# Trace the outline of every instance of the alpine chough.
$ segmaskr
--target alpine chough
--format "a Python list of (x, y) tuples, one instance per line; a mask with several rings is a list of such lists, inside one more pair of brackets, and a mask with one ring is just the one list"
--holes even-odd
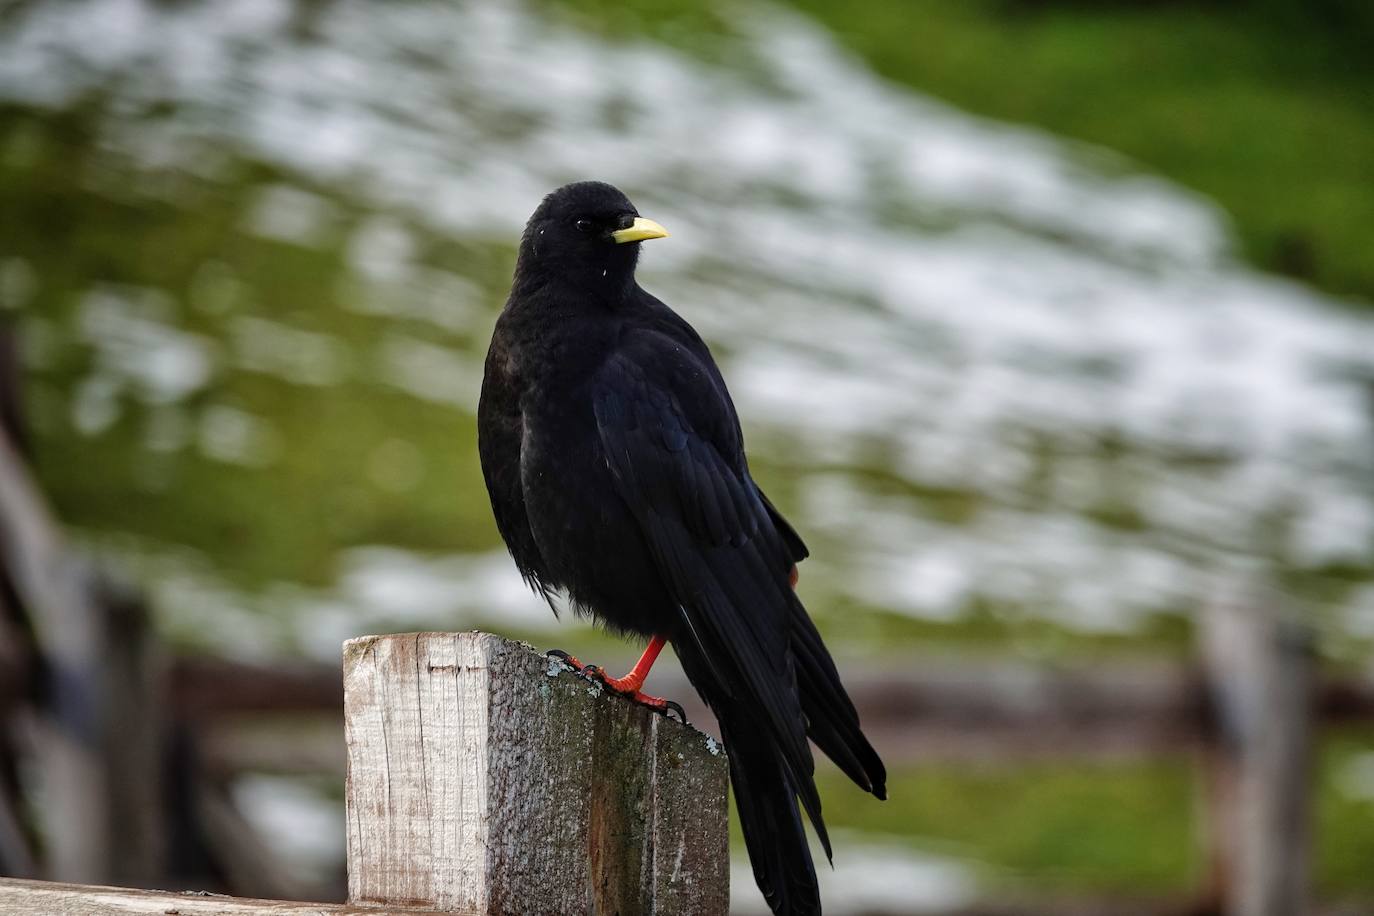
[(801, 817), (804, 809), (828, 858), (832, 853), (821, 813), (808, 737), (864, 790), (885, 798), (885, 768), (867, 739), (826, 647), (794, 590), (797, 563), (808, 555), (803, 541), (750, 477), (738, 417), (720, 372), (703, 340), (683, 318), (636, 283), (635, 269), (641, 241), (668, 236), (662, 226), (641, 216), (620, 190), (589, 180), (551, 192), (533, 213), (521, 241), (510, 295), (496, 324), (487, 357), (478, 413), (479, 454), (497, 525), (525, 581), (548, 597), (561, 590), (576, 610), (619, 632), (651, 640), (642, 660), (626, 678), (603, 678), (610, 688), (663, 710), (666, 702), (639, 693), (645, 675), (665, 643), (671, 643), (688, 678), (717, 717), (728, 756), (736, 802), (756, 880), (775, 915), (800, 916), (822, 912), (815, 873)]

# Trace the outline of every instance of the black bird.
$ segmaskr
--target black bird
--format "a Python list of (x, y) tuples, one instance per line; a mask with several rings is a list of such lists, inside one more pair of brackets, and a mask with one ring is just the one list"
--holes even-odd
[(603, 678), (611, 688), (663, 710), (666, 703), (638, 692), (664, 643), (671, 643), (689, 679), (716, 715), (728, 756), (736, 802), (756, 880), (775, 915), (821, 914), (815, 873), (800, 813), (804, 808), (829, 859), (831, 850), (821, 813), (808, 737), (863, 789), (885, 798), (885, 767), (867, 740), (827, 649), (795, 592), (796, 563), (807, 556), (806, 545), (749, 476), (739, 421), (724, 381), (706, 345), (688, 323), (634, 280), (640, 242), (668, 236), (660, 225), (640, 216), (624, 194), (606, 183), (580, 181), (550, 193), (530, 218), (521, 241), (511, 293), (496, 324), (488, 355), (478, 413), (479, 455), (498, 527), (524, 579), (547, 598), (561, 589), (574, 608), (614, 630), (651, 639), (643, 658), (626, 678)]

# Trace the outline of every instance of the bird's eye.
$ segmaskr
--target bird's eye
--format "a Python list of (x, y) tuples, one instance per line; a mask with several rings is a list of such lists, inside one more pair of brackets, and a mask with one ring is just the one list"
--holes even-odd
[(592, 221), (587, 219), (580, 219), (576, 221), (575, 225), (578, 230), (584, 233), (589, 233), (593, 231), (595, 227)]

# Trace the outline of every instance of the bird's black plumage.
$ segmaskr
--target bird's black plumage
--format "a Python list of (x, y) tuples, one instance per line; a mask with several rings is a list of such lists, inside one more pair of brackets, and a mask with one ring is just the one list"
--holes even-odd
[(577, 609), (622, 632), (669, 638), (691, 682), (716, 714), (729, 757), (735, 795), (756, 879), (775, 914), (820, 914), (815, 874), (801, 818), (804, 809), (829, 856), (808, 737), (861, 787), (884, 798), (885, 768), (867, 740), (825, 645), (789, 583), (789, 572), (807, 553), (805, 545), (750, 477), (735, 408), (709, 350), (689, 324), (634, 281), (639, 242), (618, 243), (639, 214), (622, 193), (602, 182), (580, 182), (553, 191), (531, 217), (522, 240), (511, 294), (493, 332), (477, 418), (481, 461), (499, 530), (525, 580), (548, 595), (563, 590)]

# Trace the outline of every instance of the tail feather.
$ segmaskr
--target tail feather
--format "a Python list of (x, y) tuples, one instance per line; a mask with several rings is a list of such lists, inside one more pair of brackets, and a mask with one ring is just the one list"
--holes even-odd
[[(736, 715), (717, 713), (728, 755), (735, 800), (756, 882), (773, 913), (783, 916), (821, 916), (821, 905), (814, 865), (797, 804), (797, 788), (762, 728)], [(821, 831), (818, 811), (812, 819)]]
[[(821, 907), (814, 862), (802, 816), (804, 810), (828, 859), (832, 855), (813, 772), (811, 751), (801, 730), (860, 787), (884, 799), (886, 774), (881, 760), (861, 731), (858, 715), (840, 680), (833, 661), (800, 601), (786, 588), (785, 663), (778, 683), (788, 688), (773, 697), (784, 708), (776, 715), (753, 689), (755, 678), (746, 677), (723, 635), (710, 628), (699, 630), (688, 616), (683, 637), (672, 641), (688, 678), (716, 714), (728, 755), (733, 792), (756, 881), (775, 916), (821, 916)], [(778, 717), (797, 728), (793, 734), (780, 734)], [(729, 596), (747, 607), (754, 596), (733, 593)]]
[(814, 865), (801, 815), (800, 797), (829, 855), (829, 845), (821, 815), (819, 798), (811, 773), (797, 774), (787, 761), (787, 757), (755, 703), (726, 692), (713, 676), (714, 667), (691, 639), (673, 643), (688, 678), (715, 713), (728, 756), (733, 793), (755, 879), (772, 912), (778, 916), (821, 916), (821, 906)]
[(833, 661), (813, 623), (800, 603), (793, 600), (791, 617), (791, 644), (796, 660), (797, 679), (802, 707), (808, 723), (808, 736), (859, 787), (885, 800), (886, 770), (880, 758), (862, 731), (857, 713), (841, 682)]

